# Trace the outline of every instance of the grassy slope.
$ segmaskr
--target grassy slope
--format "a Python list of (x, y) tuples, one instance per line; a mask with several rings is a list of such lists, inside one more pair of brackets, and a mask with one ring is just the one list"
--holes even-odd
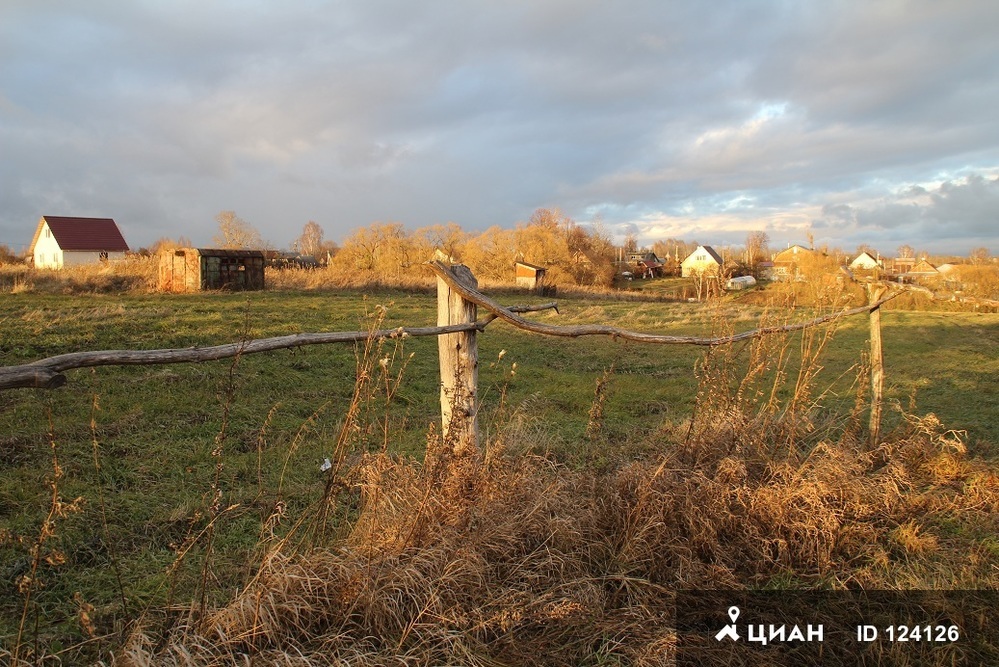
[[(42, 563), (39, 579), (45, 586), (36, 592), (39, 632), (57, 647), (79, 641), (77, 591), (113, 624), (126, 616), (115, 608), (119, 585), (109, 562), (117, 562), (131, 611), (190, 598), (198, 583), (198, 548), (173, 577), (166, 572), (189, 535), (201, 529), (215, 484), (212, 451), (225, 428), (220, 484), (224, 505), (238, 505), (219, 525), (212, 565), (219, 579), (209, 588), (215, 601), (227, 601), (248, 575), (246, 554), (258, 543), (260, 525), (281, 501), (293, 517), (323, 491), (318, 463), (330, 454), (355, 386), (355, 348), (324, 346), (199, 365), (99, 369), (70, 371), (70, 385), (54, 392), (16, 391), (0, 395), (0, 540), (0, 643), (9, 643), (23, 602), (14, 585), (30, 564), (27, 551), (49, 506), (53, 442), (64, 474), (58, 485), (63, 499), (85, 498), (79, 511), (68, 513), (44, 548), (55, 564)], [(526, 449), (546, 452), (576, 468), (602, 467), (653, 449), (663, 421), (677, 423), (692, 412), (697, 387), (692, 368), (702, 352), (691, 348), (643, 346), (595, 339), (566, 340), (532, 337), (496, 322), (481, 338), (480, 359), (485, 431), (517, 423)], [(382, 327), (433, 323), (434, 296), (390, 291), (359, 298), (358, 293), (295, 293), (60, 296), (28, 293), (6, 295), (0, 303), (0, 363), (13, 365), (72, 350), (173, 347), (207, 344), (305, 331), (358, 330), (370, 327), (379, 304), (388, 306)], [(999, 376), (999, 315), (890, 311), (884, 314), (889, 393), (906, 407), (915, 391), (917, 412), (935, 412), (949, 428), (967, 429), (971, 452), (994, 458), (999, 435), (995, 378)], [(603, 322), (652, 331), (707, 334), (720, 328), (750, 329), (760, 311), (755, 308), (559, 299), (561, 312), (532, 316), (553, 323)], [(437, 410), (435, 342), (410, 340), (401, 351), (387, 345), (381, 353), (393, 359), (393, 374), (412, 353), (390, 412), (388, 451), (419, 454)], [(853, 367), (867, 340), (862, 317), (843, 326), (823, 358), (825, 369), (816, 387), (829, 390), (822, 402), (839, 411), (853, 406)], [(385, 442), (383, 398), (374, 398), (355, 438), (355, 450), (379, 451)], [(611, 368), (600, 438), (585, 437), (596, 381)], [(93, 432), (90, 423), (95, 398), (98, 405)], [(93, 465), (96, 438), (100, 471)]]

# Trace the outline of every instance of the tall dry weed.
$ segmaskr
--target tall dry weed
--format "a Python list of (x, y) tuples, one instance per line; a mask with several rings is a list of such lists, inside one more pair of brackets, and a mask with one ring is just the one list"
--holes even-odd
[(123, 260), (66, 267), (62, 269), (36, 269), (23, 265), (0, 265), (0, 292), (8, 291), (12, 293), (33, 292), (64, 294), (115, 293), (130, 291), (151, 291), (157, 288), (157, 266), (154, 258), (135, 256)]
[[(246, 656), (292, 664), (594, 665), (598, 655), (625, 664), (669, 664), (674, 652), (673, 599), (677, 590), (787, 586), (834, 588), (893, 588), (918, 585), (920, 577), (937, 577), (949, 568), (954, 586), (998, 583), (981, 553), (977, 567), (967, 567), (966, 554), (938, 534), (933, 521), (954, 511), (985, 517), (999, 510), (999, 480), (985, 466), (966, 460), (953, 435), (931, 417), (913, 418), (879, 449), (868, 453), (851, 444), (823, 441), (807, 451), (762, 459), (745, 452), (718, 451), (692, 459), (679, 443), (654, 460), (638, 461), (606, 473), (569, 470), (541, 457), (495, 455), (468, 469), (368, 453), (343, 478), (361, 511), (350, 532), (325, 548), (275, 554), (252, 583), (228, 605), (211, 615), (206, 628), (176, 628), (159, 651), (137, 640), (124, 664), (242, 664)], [(958, 466), (941, 478), (939, 457), (945, 454)]]

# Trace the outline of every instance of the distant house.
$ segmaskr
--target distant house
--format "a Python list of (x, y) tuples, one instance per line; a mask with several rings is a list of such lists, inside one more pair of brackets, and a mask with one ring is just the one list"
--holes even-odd
[(74, 266), (112, 260), (123, 259), (129, 249), (114, 219), (50, 216), (42, 216), (39, 221), (29, 251), (34, 267), (58, 269), (68, 266)]
[(887, 262), (886, 261), (884, 267), (887, 272), (892, 275), (902, 275), (908, 273), (916, 263), (916, 259), (912, 257), (899, 257)]
[(320, 266), (320, 262), (315, 256), (309, 255), (304, 255), (300, 253), (274, 250), (265, 250), (264, 253), (266, 267), (278, 269), (293, 268), (302, 268), (311, 269)]
[(546, 268), (521, 261), (515, 262), (515, 282), (517, 286), (526, 287), (530, 289), (539, 289), (543, 284), (547, 270)]
[(237, 290), (264, 290), (264, 276), (265, 254), (258, 250), (243, 250), (188, 248), (176, 248), (161, 252), (159, 257), (158, 284), (160, 291), (181, 292), (222, 289)]
[(879, 257), (876, 257), (865, 250), (859, 254), (855, 259), (850, 262), (849, 266), (850, 270), (855, 272), (860, 271), (871, 271), (883, 269), (883, 264)]
[(721, 257), (711, 246), (702, 246), (698, 247), (681, 262), (681, 277), (691, 277), (696, 275), (719, 274), (724, 263)]
[(630, 253), (628, 257), (630, 262), (634, 262), (634, 274), (646, 278), (662, 277), (664, 273), (664, 264), (654, 252), (645, 252), (643, 253)]
[(755, 267), (756, 277), (762, 280), (774, 280), (774, 262), (770, 261), (761, 261), (756, 263)]
[(662, 260), (653, 252), (632, 252), (627, 254), (627, 261), (633, 263), (641, 261), (656, 263), (662, 264)]
[(940, 275), (940, 271), (924, 258), (915, 264), (905, 275), (912, 278), (932, 278)]
[(780, 281), (798, 279), (802, 276), (801, 265), (808, 259), (814, 257), (815, 251), (800, 245), (795, 244), (775, 254), (770, 269), (772, 279)]

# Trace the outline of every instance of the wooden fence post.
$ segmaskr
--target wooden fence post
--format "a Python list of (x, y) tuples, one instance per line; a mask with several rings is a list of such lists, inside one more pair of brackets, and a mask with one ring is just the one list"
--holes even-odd
[[(472, 331), (438, 335), (439, 361), (441, 380), (441, 407), (443, 440), (458, 454), (477, 452), (477, 388), (478, 360), (476, 332)], [(475, 323), (478, 307), (450, 288), (445, 281), (438, 277), (437, 284), (438, 317), (436, 323), (440, 326), (455, 324)], [(455, 280), (477, 289), (477, 281), (469, 268), (456, 263), (448, 268)]]
[[(871, 309), (870, 314), (870, 353), (871, 375), (871, 405), (869, 427), (869, 443), (871, 450), (879, 445), (882, 417), (884, 378), (884, 365), (882, 345), (880, 305)], [(880, 300), (886, 291), (886, 287), (882, 285), (868, 285), (869, 304), (873, 304)]]

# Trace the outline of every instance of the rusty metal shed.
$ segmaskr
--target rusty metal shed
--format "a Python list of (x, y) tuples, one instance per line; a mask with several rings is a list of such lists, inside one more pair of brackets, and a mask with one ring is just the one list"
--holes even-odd
[(219, 289), (238, 290), (264, 290), (264, 252), (257, 250), (244, 250), (189, 248), (177, 248), (164, 251), (160, 254), (158, 277), (158, 286), (161, 291), (182, 292)]

